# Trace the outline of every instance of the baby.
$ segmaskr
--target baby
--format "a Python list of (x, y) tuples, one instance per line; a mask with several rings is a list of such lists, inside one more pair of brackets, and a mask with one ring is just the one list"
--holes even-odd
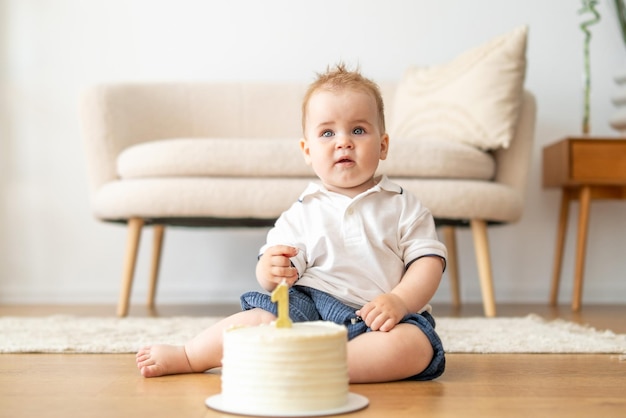
[[(305, 94), (302, 107), (303, 138), (299, 142), (303, 157), (319, 178), (319, 182), (310, 184), (297, 201), (283, 213), (269, 232), (256, 266), (256, 278), (261, 287), (270, 293), (283, 279), (289, 286), (289, 313), (293, 322), (323, 320), (345, 325), (348, 329), (348, 369), (351, 383), (380, 382), (405, 379), (430, 380), (442, 375), (445, 367), (444, 351), (431, 316), (429, 302), (438, 288), (445, 266), (446, 248), (437, 238), (433, 217), (414, 196), (384, 176), (375, 177), (379, 161), (386, 159), (389, 148), (389, 137), (386, 132), (383, 101), (378, 86), (357, 71), (352, 71), (340, 64), (317, 76)], [(266, 292), (248, 292), (241, 297), (242, 310), (205, 330), (182, 346), (155, 345), (141, 349), (137, 354), (137, 365), (142, 375), (148, 377), (170, 374), (200, 372), (221, 366), (223, 330), (234, 325), (260, 325), (276, 320), (277, 308)]]

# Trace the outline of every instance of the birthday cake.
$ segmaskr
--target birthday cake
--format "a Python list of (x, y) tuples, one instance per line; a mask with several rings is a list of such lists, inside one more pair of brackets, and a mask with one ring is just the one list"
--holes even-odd
[(295, 323), (289, 327), (278, 327), (273, 324), (250, 327), (235, 327), (224, 332), (224, 339), (221, 382), (222, 386), (221, 400), (223, 408), (227, 410), (235, 410), (239, 413), (255, 415), (302, 413), (337, 409), (347, 405), (349, 393), (349, 384), (346, 347), (347, 342), (346, 327), (324, 321), (314, 322)]

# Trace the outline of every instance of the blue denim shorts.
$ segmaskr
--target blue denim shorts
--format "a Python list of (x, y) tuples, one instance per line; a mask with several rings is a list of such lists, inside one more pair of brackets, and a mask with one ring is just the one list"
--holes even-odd
[[(321, 320), (333, 322), (347, 327), (349, 340), (363, 333), (372, 331), (363, 321), (358, 322), (352, 321), (356, 317), (354, 308), (346, 305), (324, 292), (304, 286), (293, 286), (289, 291), (289, 312), (291, 320), (295, 322), (300, 322)], [(442, 343), (435, 330), (435, 319), (427, 312), (408, 314), (399, 323), (409, 323), (418, 327), (430, 340), (434, 353), (432, 360), (426, 369), (420, 373), (406, 380), (432, 380), (442, 375), (445, 369), (445, 355)], [(243, 311), (255, 308), (260, 308), (277, 315), (277, 305), (271, 301), (270, 295), (258, 292), (247, 292), (241, 296), (241, 304)]]

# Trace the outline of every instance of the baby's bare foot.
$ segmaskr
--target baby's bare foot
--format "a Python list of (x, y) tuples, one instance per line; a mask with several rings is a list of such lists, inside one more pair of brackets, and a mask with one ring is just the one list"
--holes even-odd
[(173, 374), (192, 373), (193, 371), (189, 363), (184, 346), (158, 345), (145, 347), (138, 351), (136, 358), (137, 366), (141, 373), (145, 377), (154, 377)]

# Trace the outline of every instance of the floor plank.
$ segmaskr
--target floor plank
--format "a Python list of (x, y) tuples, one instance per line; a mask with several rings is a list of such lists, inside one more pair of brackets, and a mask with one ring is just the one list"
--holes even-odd
[[(524, 416), (577, 417), (626, 417), (626, 362), (615, 355), (508, 355), (448, 354), (446, 374), (433, 382), (399, 382), (383, 384), (351, 385), (351, 391), (367, 396), (371, 402), (368, 408), (346, 416), (358, 418), (377, 417), (520, 417)], [(144, 379), (136, 371), (133, 355), (55, 354), (0, 354), (0, 417), (163, 417), (228, 417), (204, 406), (204, 398), (220, 392), (219, 375), (212, 373)], [(584, 306), (582, 313), (574, 314), (567, 307), (551, 308), (541, 305), (498, 305), (499, 316), (520, 316), (533, 312), (548, 318), (562, 318), (626, 334), (626, 305)], [(113, 306), (38, 306), (0, 306), (0, 315), (44, 315), (60, 313), (82, 315), (112, 315), (115, 311)], [(236, 306), (161, 306), (157, 315), (217, 315), (230, 313)], [(467, 304), (459, 312), (448, 306), (436, 306), (437, 316), (481, 316), (481, 306)], [(133, 307), (131, 315), (154, 315), (140, 307)]]

